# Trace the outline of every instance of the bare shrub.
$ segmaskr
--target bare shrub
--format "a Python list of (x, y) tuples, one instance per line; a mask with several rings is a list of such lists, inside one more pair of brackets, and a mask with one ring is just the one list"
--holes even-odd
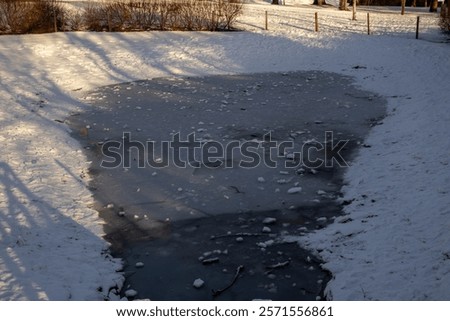
[(114, 2), (106, 4), (106, 9), (108, 21), (108, 27), (110, 31), (122, 31), (127, 30), (130, 24), (131, 20), (131, 11), (132, 7), (129, 2), (127, 3), (123, 1), (118, 1)]
[(84, 30), (85, 28), (85, 11), (82, 9), (73, 9), (71, 10), (67, 10), (64, 17), (65, 23), (65, 25), (69, 31), (77, 31)]
[(55, 31), (55, 26), (57, 30), (63, 30), (63, 19), (65, 10), (63, 6), (56, 1), (34, 0), (0, 0), (0, 31), (7, 33), (11, 33), (16, 34), (20, 33), (41, 32), (50, 32)]
[(48, 32), (59, 31), (63, 30), (63, 21), (65, 13), (65, 9), (58, 1), (35, 0), (33, 10), (30, 14), (33, 18), (33, 22), (29, 31), (30, 32), (37, 32), (41, 33)]
[(189, 6), (191, 2), (185, 1), (181, 2), (175, 1), (165, 1), (167, 2), (167, 6), (166, 8), (168, 12), (167, 17), (167, 26), (169, 30), (185, 30), (185, 27), (182, 22), (181, 15), (182, 8), (185, 6)]
[(68, 9), (56, 1), (44, 0), (0, 0), (0, 33), (50, 32), (56, 30), (79, 30), (102, 31), (153, 30), (232, 30), (238, 16), (243, 12), (243, 0), (120, 0), (100, 2), (88, 2), (83, 9)]
[(0, 0), (0, 30), (5, 33), (23, 33), (28, 32), (32, 23), (32, 18), (31, 13), (34, 7), (34, 4), (27, 1), (15, 0)]
[(133, 30), (150, 30), (155, 28), (157, 22), (158, 12), (158, 4), (156, 1), (136, 0), (131, 0), (128, 5), (131, 7), (130, 14), (130, 28)]
[(185, 30), (201, 30), (201, 21), (199, 21), (198, 17), (198, 13), (195, 9), (195, 8), (194, 4), (192, 0), (186, 0), (181, 7), (179, 12), (179, 16), (180, 22), (184, 27)]
[(106, 7), (104, 3), (89, 2), (87, 6), (84, 9), (84, 21), (86, 29), (92, 31), (104, 31), (108, 30), (108, 15)]
[(221, 17), (222, 15), (221, 10), (221, 6), (220, 4), (221, 0), (216, 0), (214, 1), (200, 1), (201, 5), (202, 6), (194, 8), (200, 13), (200, 16), (203, 21), (203, 25), (205, 30), (214, 31), (219, 30), (221, 25)]
[(243, 4), (242, 0), (218, 0), (223, 3), (222, 4), (222, 11), (225, 22), (225, 29), (229, 30), (233, 29), (233, 27), (235, 23), (237, 18), (242, 14), (243, 10)]

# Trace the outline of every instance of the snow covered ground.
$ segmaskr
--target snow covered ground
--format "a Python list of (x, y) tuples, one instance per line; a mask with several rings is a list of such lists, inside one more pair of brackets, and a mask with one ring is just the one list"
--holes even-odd
[[(0, 37), (0, 139), (2, 151), (0, 157), (0, 300), (31, 300), (102, 299), (111, 287), (122, 282), (122, 276), (116, 272), (121, 263), (104, 253), (108, 246), (102, 238), (102, 224), (93, 208), (93, 199), (87, 187), (89, 180), (85, 155), (62, 121), (70, 114), (88, 108), (80, 99), (86, 92), (99, 86), (126, 81), (166, 76), (249, 73), (270, 71), (323, 70), (353, 76), (360, 87), (388, 97), (388, 114), (382, 125), (375, 127), (366, 143), (372, 147), (363, 149), (347, 173), (344, 199), (353, 202), (345, 208), (347, 215), (325, 229), (298, 241), (319, 253), (334, 277), (328, 288), (328, 297), (339, 300), (374, 299), (450, 299), (450, 229), (449, 110), (450, 48), (439, 31), (436, 16), (421, 10), (421, 40), (414, 40), (416, 10), (402, 17), (396, 12), (382, 13), (370, 8), (373, 36), (365, 35), (365, 12), (360, 10), (357, 22), (351, 22), (351, 12), (340, 12), (333, 8), (272, 6), (258, 2), (247, 6), (239, 25), (248, 32), (218, 33), (201, 32), (91, 33), (65, 33)], [(313, 32), (314, 11), (319, 11), (320, 33)], [(265, 10), (269, 10), (269, 31), (263, 31)]]

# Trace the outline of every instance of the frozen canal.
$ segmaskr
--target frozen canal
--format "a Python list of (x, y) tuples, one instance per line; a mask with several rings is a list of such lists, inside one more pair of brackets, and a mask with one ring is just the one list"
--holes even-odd
[[(345, 168), (358, 148), (371, 148), (363, 142), (367, 132), (383, 118), (386, 103), (383, 98), (357, 88), (350, 78), (335, 73), (311, 72), (274, 73), (190, 78), (163, 78), (122, 84), (100, 88), (85, 98), (92, 107), (85, 113), (72, 116), (69, 122), (91, 161), (90, 174), (93, 178), (91, 187), (97, 202), (97, 208), (106, 222), (105, 231), (115, 254), (126, 259), (127, 286), (138, 291), (137, 297), (155, 300), (203, 300), (216, 299), (239, 300), (262, 299), (285, 300), (313, 300), (320, 296), (329, 276), (311, 254), (307, 253), (294, 244), (279, 240), (322, 227), (340, 213), (339, 193)], [(192, 287), (198, 277), (206, 283), (199, 289)], [(228, 288), (238, 271), (236, 282)]]

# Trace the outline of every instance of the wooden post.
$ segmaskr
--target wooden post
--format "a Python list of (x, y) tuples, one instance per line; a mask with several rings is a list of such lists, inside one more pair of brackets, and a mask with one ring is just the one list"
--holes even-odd
[(268, 30), (268, 11), (265, 11), (265, 30)]
[(352, 5), (352, 20), (356, 20), (356, 0), (353, 0)]
[(401, 15), (404, 15), (405, 14), (405, 10), (406, 0), (401, 0)]
[(315, 12), (315, 32), (318, 32), (319, 31), (318, 18), (318, 12)]
[(420, 16), (417, 16), (416, 29), (416, 39), (420, 38), (419, 37), (419, 30)]
[(370, 15), (368, 11), (367, 16), (367, 34), (370, 35)]

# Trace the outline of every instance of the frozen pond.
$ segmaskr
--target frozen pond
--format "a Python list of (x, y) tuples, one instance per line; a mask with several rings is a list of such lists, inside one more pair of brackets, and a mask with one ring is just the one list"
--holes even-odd
[[(285, 300), (315, 299), (322, 291), (328, 277), (311, 255), (292, 244), (277, 242), (285, 235), (295, 235), (324, 226), (340, 213), (339, 193), (346, 164), (350, 162), (357, 147), (370, 148), (363, 142), (371, 126), (376, 125), (384, 115), (386, 102), (383, 98), (355, 87), (351, 78), (336, 74), (313, 71), (188, 78), (163, 78), (122, 84), (100, 88), (85, 98), (93, 107), (85, 113), (72, 116), (69, 121), (75, 135), (82, 143), (91, 162), (90, 173), (94, 179), (91, 185), (100, 213), (107, 223), (105, 230), (115, 252), (126, 259), (129, 285), (138, 291), (138, 297), (159, 300), (212, 300), (211, 291), (223, 288), (232, 280), (238, 266), (244, 266), (235, 284), (215, 298), (234, 300), (264, 299)], [(192, 281), (201, 277), (206, 283), (201, 289), (193, 289)], [(268, 217), (275, 218), (275, 223), (263, 223)], [(139, 262), (145, 263), (143, 267), (134, 267)]]

